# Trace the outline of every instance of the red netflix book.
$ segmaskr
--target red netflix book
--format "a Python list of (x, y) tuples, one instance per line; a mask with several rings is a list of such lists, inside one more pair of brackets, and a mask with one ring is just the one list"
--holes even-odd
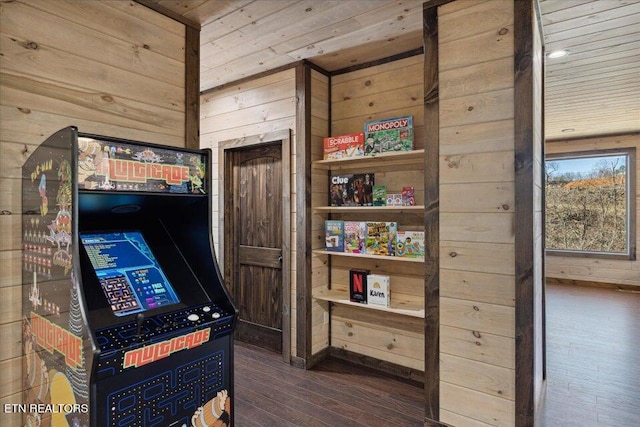
[(360, 303), (367, 304), (367, 277), (370, 270), (350, 269), (350, 301)]

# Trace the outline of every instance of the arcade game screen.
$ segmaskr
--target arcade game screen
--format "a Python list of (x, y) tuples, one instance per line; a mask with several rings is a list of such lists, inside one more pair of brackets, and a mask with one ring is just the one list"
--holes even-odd
[(113, 312), (117, 317), (141, 312), (178, 303), (180, 301), (162, 269), (139, 230), (129, 232), (81, 233), (80, 237), (90, 261), (94, 269), (105, 296)]

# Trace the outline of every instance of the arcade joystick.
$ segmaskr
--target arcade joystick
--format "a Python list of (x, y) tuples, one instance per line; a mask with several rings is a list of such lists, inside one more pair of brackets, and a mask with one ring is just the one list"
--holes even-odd
[(137, 324), (136, 332), (135, 336), (138, 340), (142, 338), (142, 333), (141, 331), (143, 323), (145, 318), (143, 313), (138, 313), (136, 316), (136, 326)]

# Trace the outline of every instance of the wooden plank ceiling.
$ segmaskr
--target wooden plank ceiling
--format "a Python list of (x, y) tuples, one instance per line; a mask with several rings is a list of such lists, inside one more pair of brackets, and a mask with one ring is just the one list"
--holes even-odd
[[(304, 59), (309, 60), (329, 72), (412, 50), (422, 46), (422, 0), (150, 0), (163, 7), (201, 24), (201, 91)], [(570, 55), (560, 59), (547, 59), (545, 99), (546, 139), (570, 138), (640, 131), (640, 0), (539, 0), (547, 53), (560, 48), (568, 50)]]
[(631, 132), (640, 130), (640, 1), (593, 0), (541, 0), (540, 4), (547, 52), (562, 49), (569, 50), (569, 55), (559, 59), (547, 59), (545, 85), (545, 131), (547, 139), (575, 137)]

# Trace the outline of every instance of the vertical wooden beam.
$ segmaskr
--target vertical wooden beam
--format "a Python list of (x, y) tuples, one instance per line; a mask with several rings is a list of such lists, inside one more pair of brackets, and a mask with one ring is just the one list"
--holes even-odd
[(515, 328), (516, 373), (515, 384), (515, 426), (534, 426), (534, 356), (535, 352), (534, 343), (534, 260), (534, 209), (533, 190), (534, 186), (533, 95), (533, 0), (514, 0), (514, 65), (515, 79), (514, 83), (515, 161), (515, 298), (516, 323)]
[(186, 26), (185, 43), (185, 147), (192, 149), (199, 149), (199, 124), (200, 104), (199, 85), (200, 71), (199, 67), (200, 47), (200, 29)]
[(546, 52), (544, 41), (544, 33), (542, 21), (542, 14), (539, 3), (535, 1), (535, 10), (537, 27), (536, 31), (540, 33), (542, 63), (540, 64), (541, 68), (541, 103), (542, 109), (541, 113), (540, 134), (542, 135), (541, 148), (541, 167), (539, 171), (540, 177), (540, 181), (543, 187), (541, 204), (542, 208), (541, 222), (542, 228), (542, 267), (541, 271), (542, 289), (542, 332), (542, 376), (544, 382), (547, 377), (546, 364), (547, 360), (546, 323), (546, 264), (545, 260), (546, 256), (546, 244), (545, 240), (546, 232), (546, 193), (544, 189), (546, 185), (545, 178), (545, 160), (546, 156), (545, 151), (545, 111), (544, 107), (545, 93), (545, 82), (546, 68), (545, 64)]
[(282, 168), (282, 263), (282, 296), (283, 300), (282, 315), (282, 353), (283, 361), (288, 364), (291, 362), (291, 132), (288, 128), (286, 131), (287, 136), (281, 138)]
[(425, 3), (423, 11), (424, 63), (424, 98), (425, 130), (424, 134), (425, 160), (424, 174), (425, 204), (425, 285), (424, 297), (425, 317), (424, 331), (425, 335), (425, 425), (438, 425), (434, 422), (439, 421), (439, 352), (439, 328), (440, 324), (439, 311), (439, 270), (440, 266), (439, 253), (439, 82), (437, 7)]
[(295, 139), (296, 157), (296, 288), (296, 356), (301, 359), (305, 368), (311, 367), (307, 363), (311, 357), (312, 339), (311, 298), (311, 170), (311, 69), (304, 61), (296, 66), (296, 134)]

